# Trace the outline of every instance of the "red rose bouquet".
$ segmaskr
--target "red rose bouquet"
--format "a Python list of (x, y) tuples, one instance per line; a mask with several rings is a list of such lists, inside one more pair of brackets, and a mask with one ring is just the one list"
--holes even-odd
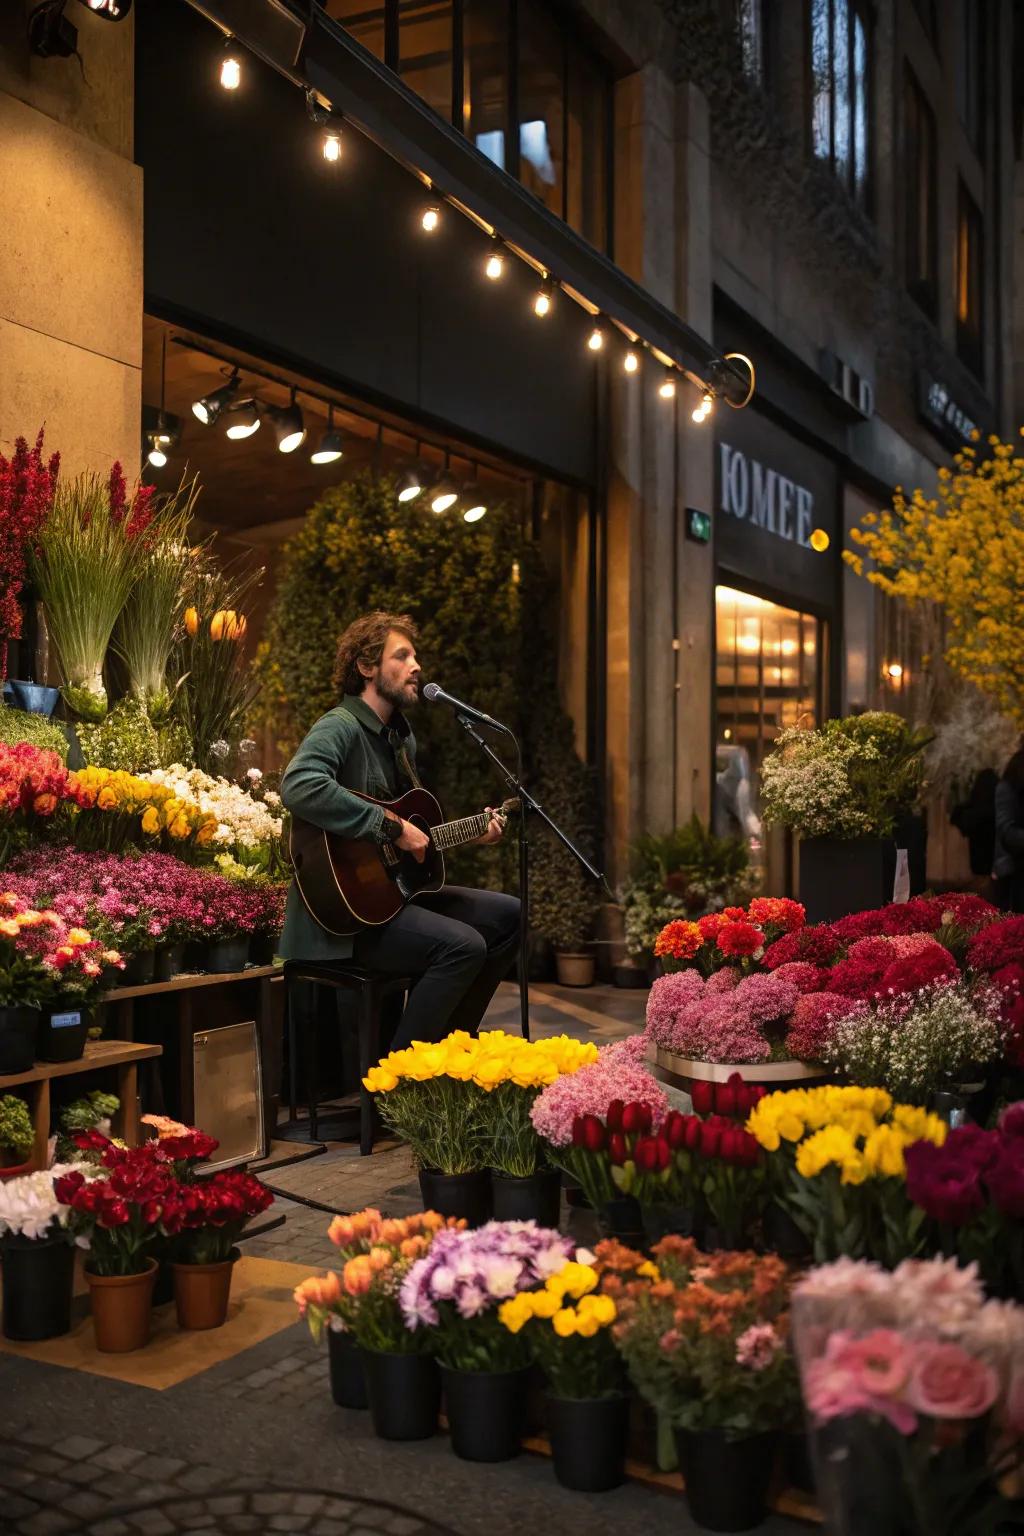
[(107, 1176), (87, 1179), (81, 1171), (73, 1171), (54, 1181), (56, 1200), (69, 1207), (69, 1226), (80, 1245), (88, 1247), (87, 1268), (96, 1275), (104, 1276), (140, 1274), (146, 1270), (160, 1239), (178, 1230), (178, 1185), (170, 1165), (157, 1162), (142, 1149), (122, 1149), (110, 1144), (100, 1159)]
[(270, 1190), (254, 1175), (238, 1170), (227, 1170), (177, 1186), (177, 1200), (172, 1220), (179, 1234), (174, 1251), (175, 1262), (185, 1264), (209, 1265), (227, 1261), (246, 1224), (269, 1207), (274, 1198)]

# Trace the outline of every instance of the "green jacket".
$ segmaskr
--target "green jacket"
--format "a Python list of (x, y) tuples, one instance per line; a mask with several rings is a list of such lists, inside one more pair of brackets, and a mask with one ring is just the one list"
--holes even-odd
[[(351, 790), (389, 801), (412, 786), (398, 759), (397, 750), (403, 746), (410, 763), (414, 764), (415, 740), (404, 717), (397, 711), (387, 727), (360, 696), (346, 697), (343, 703), (319, 719), (311, 728), (286, 769), (281, 784), (282, 801), (289, 812), (314, 825), (348, 838), (382, 841), (383, 811), (360, 800)], [(288, 894), (284, 927), (278, 952), (286, 959), (328, 961), (352, 957), (353, 939), (327, 933), (307, 911), (293, 879)]]

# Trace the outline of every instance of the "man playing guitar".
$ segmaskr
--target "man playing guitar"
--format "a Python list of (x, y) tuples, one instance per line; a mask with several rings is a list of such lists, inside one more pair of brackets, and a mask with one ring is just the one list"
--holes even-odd
[[(417, 703), (421, 671), (415, 652), (416, 628), (409, 616), (376, 611), (353, 622), (338, 640), (333, 680), (342, 702), (314, 724), (290, 762), (280, 785), (284, 805), (296, 818), (340, 837), (393, 845), (422, 862), (431, 843), (427, 834), (413, 823), (396, 817), (373, 801), (390, 801), (418, 783), (414, 765), (415, 742), (403, 710)], [(504, 893), (446, 885), (436, 891), (420, 893), (387, 922), (344, 937), (329, 931), (313, 918), (294, 879), (289, 891), (280, 951), (286, 959), (323, 963), (350, 958), (371, 970), (417, 976), (392, 1046), (399, 1049), (414, 1040), (439, 1040), (457, 1027), (475, 1032), (517, 949), (520, 901)], [(502, 836), (503, 822), (494, 814), (478, 844), (494, 844)]]

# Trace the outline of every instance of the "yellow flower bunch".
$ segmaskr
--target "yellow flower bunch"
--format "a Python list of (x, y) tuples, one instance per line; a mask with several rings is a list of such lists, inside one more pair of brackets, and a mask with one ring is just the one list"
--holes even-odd
[(211, 842), (217, 827), (217, 817), (193, 803), (176, 796), (170, 788), (126, 771), (89, 766), (69, 775), (69, 786), (82, 810), (95, 809), (131, 816), (139, 815), (142, 833), (156, 838), (165, 832), (176, 842), (192, 839), (199, 847)]
[(438, 1043), (416, 1042), (406, 1049), (390, 1053), (362, 1079), (365, 1087), (372, 1093), (388, 1093), (403, 1082), (423, 1082), (446, 1077), (457, 1081), (470, 1082), (488, 1092), (507, 1082), (524, 1089), (541, 1088), (597, 1059), (597, 1046), (564, 1035), (532, 1041), (496, 1030), (482, 1032), (476, 1039), (464, 1031), (456, 1031)]
[(543, 1287), (536, 1290), (520, 1292), (502, 1304), (498, 1313), (499, 1320), (508, 1331), (515, 1335), (533, 1318), (550, 1322), (555, 1333), (560, 1339), (576, 1335), (585, 1338), (592, 1338), (603, 1328), (609, 1328), (617, 1316), (616, 1304), (610, 1295), (595, 1294), (599, 1281), (599, 1273), (593, 1266), (569, 1260), (562, 1269), (548, 1277)]
[(840, 1169), (842, 1184), (862, 1184), (868, 1177), (905, 1178), (904, 1150), (910, 1144), (922, 1138), (942, 1146), (947, 1132), (946, 1124), (936, 1116), (914, 1106), (893, 1103), (891, 1096), (884, 1089), (852, 1087), (823, 1087), (774, 1093), (766, 1096), (752, 1109), (746, 1127), (767, 1152), (776, 1153), (785, 1143), (795, 1148), (795, 1169), (802, 1179), (813, 1179), (830, 1165)]

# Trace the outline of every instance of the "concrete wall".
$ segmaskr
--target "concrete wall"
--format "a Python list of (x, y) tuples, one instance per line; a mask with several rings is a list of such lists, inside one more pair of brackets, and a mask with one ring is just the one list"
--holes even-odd
[(69, 18), (78, 26), (81, 61), (32, 58), (25, 41), (25, 20), (30, 7), (19, 0), (4, 7), (0, 24), (0, 185), (4, 190), (5, 226), (0, 248), (0, 451), (9, 452), (17, 435), (31, 437), (45, 424), (47, 449), (60, 449), (66, 472), (106, 468), (117, 458), (133, 476), (139, 467), (142, 341), (142, 174), (131, 162), (133, 105), (132, 22), (106, 24), (80, 6), (69, 6)]

